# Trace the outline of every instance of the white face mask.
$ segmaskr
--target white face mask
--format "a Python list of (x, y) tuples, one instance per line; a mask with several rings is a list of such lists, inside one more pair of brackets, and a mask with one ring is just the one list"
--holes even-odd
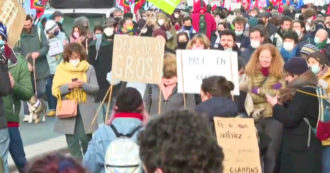
[(292, 51), (294, 47), (294, 44), (290, 42), (284, 42), (283, 44), (283, 48), (287, 51)]
[(236, 36), (241, 36), (243, 33), (243, 31), (235, 31)]
[(256, 48), (260, 46), (260, 41), (256, 40), (251, 40), (251, 46), (252, 48)]
[(297, 30), (295, 31), (297, 34), (299, 38), (301, 35), (301, 31)]
[(77, 67), (79, 65), (80, 61), (79, 59), (72, 59), (68, 61), (75, 67)]
[(175, 18), (179, 18), (180, 14), (176, 13), (174, 15)]
[(165, 20), (164, 19), (160, 19), (157, 21), (158, 25), (162, 26), (163, 24), (164, 26)]
[(307, 24), (305, 27), (306, 31), (310, 31), (311, 29), (311, 27)]
[(108, 27), (104, 29), (104, 34), (108, 37), (112, 36), (114, 32), (114, 28), (112, 27)]

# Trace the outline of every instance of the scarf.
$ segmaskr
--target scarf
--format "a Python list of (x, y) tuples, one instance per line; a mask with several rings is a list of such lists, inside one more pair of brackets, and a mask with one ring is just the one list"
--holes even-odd
[[(86, 61), (81, 61), (77, 67), (75, 67), (70, 63), (62, 61), (58, 66), (53, 80), (52, 92), (54, 96), (58, 99), (58, 105), (61, 106), (61, 96), (60, 87), (66, 84), (71, 83), (73, 79), (77, 78), (79, 82), (80, 81), (87, 82), (87, 77), (86, 72), (88, 71), (90, 64)], [(70, 93), (66, 94), (64, 98), (70, 100), (75, 100), (79, 103), (86, 103), (87, 99), (87, 95), (86, 92), (81, 89), (76, 88), (70, 91)]]
[(269, 76), (270, 72), (269, 73), (269, 68), (261, 68), (260, 71), (263, 75), (265, 77)]
[(293, 50), (289, 52), (289, 51), (286, 50), (282, 47), (280, 51), (281, 54), (285, 61), (286, 62), (290, 59), (296, 56), (297, 55), (297, 51), (298, 47), (297, 45)]
[(173, 77), (171, 78), (162, 78), (162, 80), (160, 84), (159, 85), (161, 91), (165, 100), (168, 100), (171, 95), (172, 95), (173, 91), (177, 84), (177, 77)]

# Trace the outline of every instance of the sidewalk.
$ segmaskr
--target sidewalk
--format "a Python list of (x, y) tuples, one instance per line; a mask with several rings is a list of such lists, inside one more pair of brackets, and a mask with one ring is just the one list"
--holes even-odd
[[(67, 150), (67, 146), (64, 134), (63, 136), (56, 137), (51, 139), (24, 147), (24, 148), (26, 155), (27, 160), (31, 163), (34, 160), (43, 155), (56, 152), (64, 152)], [(15, 165), (9, 153), (8, 162), (10, 170), (11, 173), (15, 173), (16, 169)]]

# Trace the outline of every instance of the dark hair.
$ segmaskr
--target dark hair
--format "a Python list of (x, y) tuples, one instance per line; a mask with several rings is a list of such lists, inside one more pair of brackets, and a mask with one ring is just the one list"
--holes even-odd
[(222, 163), (224, 158), (224, 155), (221, 147), (217, 143), (211, 131), (209, 123), (204, 117), (199, 115), (196, 113), (185, 110), (181, 111), (171, 111), (161, 116), (159, 116), (149, 121), (144, 131), (141, 132), (138, 138), (140, 149), (140, 157), (144, 164), (148, 172), (154, 172), (159, 167), (164, 173), (177, 173), (181, 172), (198, 173), (222, 173), (223, 169)]
[(238, 16), (233, 20), (232, 24), (233, 22), (234, 26), (237, 22), (237, 24), (241, 24), (245, 25), (247, 22), (247, 21), (244, 17)]
[(75, 27), (76, 28), (78, 28), (79, 32), (79, 34), (85, 36), (87, 33), (86, 29), (81, 25), (75, 25), (72, 29), (71, 35), (73, 35)]
[(143, 105), (143, 101), (140, 93), (134, 88), (129, 87), (122, 90), (117, 97), (116, 102), (117, 110), (115, 111), (120, 112), (135, 112), (140, 113), (141, 111), (141, 105)]
[(67, 45), (64, 50), (63, 55), (63, 61), (65, 62), (69, 62), (69, 59), (73, 52), (79, 54), (80, 56), (80, 61), (87, 60), (87, 56), (85, 48), (80, 44), (78, 43), (71, 43)]
[(35, 161), (28, 169), (27, 173), (76, 173), (87, 173), (87, 171), (77, 162), (73, 159), (72, 158), (57, 154), (53, 155), (47, 155)]
[(98, 30), (103, 32), (103, 27), (100, 25), (96, 25), (94, 28), (94, 32)]
[(228, 30), (221, 31), (220, 34), (220, 38), (224, 35), (229, 35), (233, 37), (234, 41), (236, 41), (236, 39), (235, 32), (231, 30), (227, 29)]
[(230, 93), (234, 88), (234, 84), (230, 81), (228, 81), (225, 77), (221, 76), (210, 76), (212, 77), (204, 78), (202, 81), (202, 83), (201, 88), (204, 93), (210, 93), (212, 96), (219, 97), (231, 98), (231, 93)]
[(287, 16), (282, 16), (280, 24), (283, 25), (284, 22), (287, 21), (291, 22), (292, 24), (292, 18)]
[(30, 15), (26, 15), (26, 17), (25, 21), (31, 20), (29, 21), (33, 22), (34, 18)]
[(121, 26), (123, 26), (124, 25), (126, 21), (131, 20), (132, 20), (132, 18), (126, 17), (124, 17), (121, 21)]
[(305, 23), (301, 20), (294, 20), (293, 23), (299, 23), (303, 29), (304, 27), (305, 29)]
[(192, 18), (189, 16), (185, 16), (187, 17), (184, 17), (182, 21), (183, 23), (188, 20), (190, 20), (192, 23)]
[(187, 38), (187, 41), (189, 41), (189, 36), (187, 32), (182, 31), (178, 33), (177, 36), (177, 43), (179, 38), (179, 37), (183, 35)]
[(299, 40), (297, 33), (294, 31), (288, 31), (284, 33), (283, 38), (283, 42), (286, 38), (293, 39), (296, 44), (298, 43), (298, 38)]
[(253, 33), (254, 32), (259, 32), (261, 37), (265, 37), (266, 36), (266, 32), (264, 28), (262, 26), (258, 25), (250, 29), (249, 34)]
[(219, 25), (217, 26), (222, 25), (223, 25), (226, 30), (228, 28), (226, 23), (222, 22), (221, 22), (217, 24)]

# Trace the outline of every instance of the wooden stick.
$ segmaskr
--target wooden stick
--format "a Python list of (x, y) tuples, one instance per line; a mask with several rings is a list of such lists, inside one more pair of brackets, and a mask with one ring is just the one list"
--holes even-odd
[(161, 101), (162, 103), (161, 90), (159, 86), (159, 97), (158, 110), (158, 115), (162, 114), (161, 113)]
[(96, 120), (103, 105), (105, 101), (107, 96), (109, 93), (111, 89), (111, 88), (110, 86), (102, 101), (99, 107), (94, 116), (93, 120), (89, 129), (89, 131), (91, 131), (91, 127), (92, 127)]
[(187, 107), (186, 104), (186, 100), (184, 87), (184, 83), (183, 68), (183, 63), (182, 54), (182, 50), (180, 50), (180, 54), (181, 66), (181, 73), (182, 81), (183, 95), (184, 109), (188, 108)]
[(110, 106), (112, 96), (113, 86), (114, 85), (111, 85), (110, 90), (110, 94), (108, 100), (108, 102), (106, 114), (105, 123), (108, 121), (108, 118)]

